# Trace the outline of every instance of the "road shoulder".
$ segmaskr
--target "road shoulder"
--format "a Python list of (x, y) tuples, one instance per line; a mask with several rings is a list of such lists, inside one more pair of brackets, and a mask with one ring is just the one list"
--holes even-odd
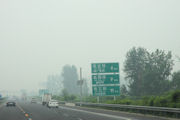
[(132, 118), (139, 119), (146, 118), (146, 120), (178, 120), (180, 119), (170, 118), (158, 116), (155, 116), (147, 114), (133, 113), (121, 111), (110, 110), (99, 108), (94, 108), (86, 107), (82, 106), (84, 107), (76, 106), (72, 106), (60, 105), (62, 106), (71, 108), (83, 110), (93, 112), (101, 113), (105, 114), (118, 115), (124, 117), (128, 117), (134, 119)]

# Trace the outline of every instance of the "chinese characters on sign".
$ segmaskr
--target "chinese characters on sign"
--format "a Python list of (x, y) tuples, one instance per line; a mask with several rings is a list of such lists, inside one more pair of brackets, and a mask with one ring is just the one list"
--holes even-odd
[(119, 84), (119, 74), (114, 74), (110, 75), (112, 74), (104, 75), (105, 74), (101, 75), (92, 75), (92, 83), (93, 85), (98, 84)]
[(115, 96), (120, 95), (120, 88), (119, 83), (120, 85), (119, 74), (119, 63), (93, 63), (92, 65), (91, 63), (92, 77), (92, 91), (94, 96)]
[(92, 66), (92, 73), (119, 73), (119, 63), (95, 63), (93, 64), (92, 64), (91, 68)]
[(96, 96), (106, 96), (115, 95), (119, 95), (120, 93), (120, 87), (118, 86), (93, 86), (93, 95)]

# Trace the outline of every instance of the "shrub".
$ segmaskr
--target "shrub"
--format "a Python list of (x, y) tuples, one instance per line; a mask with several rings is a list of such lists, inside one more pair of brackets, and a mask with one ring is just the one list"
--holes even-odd
[(173, 93), (172, 94), (171, 98), (172, 102), (180, 102), (180, 91), (176, 91)]
[(154, 100), (155, 98), (154, 97), (150, 97), (150, 98), (148, 102), (149, 107), (150, 106), (154, 106)]

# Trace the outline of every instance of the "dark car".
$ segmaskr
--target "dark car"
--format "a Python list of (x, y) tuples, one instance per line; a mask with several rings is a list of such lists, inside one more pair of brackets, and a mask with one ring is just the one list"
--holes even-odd
[(10, 101), (6, 103), (7, 108), (9, 106), (16, 106), (16, 103), (14, 101)]

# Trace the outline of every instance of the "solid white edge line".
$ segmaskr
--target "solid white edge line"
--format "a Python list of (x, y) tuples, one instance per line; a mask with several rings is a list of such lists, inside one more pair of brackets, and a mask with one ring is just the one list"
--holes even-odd
[(120, 117), (122, 116), (110, 115), (102, 113), (97, 113), (89, 111), (82, 110), (76, 109), (65, 107), (59, 106), (59, 108), (70, 110), (82, 112), (96, 115), (107, 117), (116, 119), (120, 119), (123, 120), (121, 119), (126, 120), (132, 120), (130, 118)]

